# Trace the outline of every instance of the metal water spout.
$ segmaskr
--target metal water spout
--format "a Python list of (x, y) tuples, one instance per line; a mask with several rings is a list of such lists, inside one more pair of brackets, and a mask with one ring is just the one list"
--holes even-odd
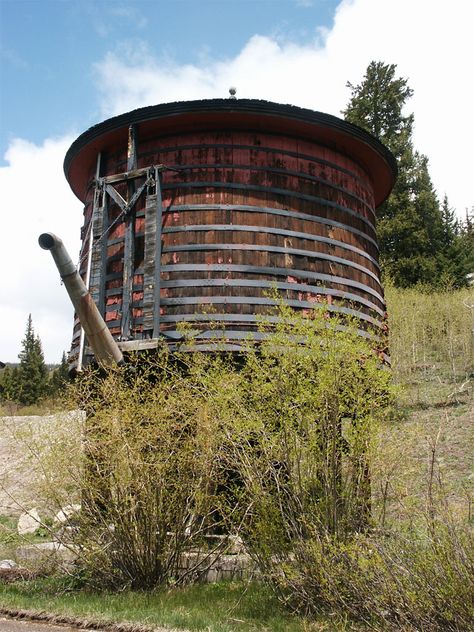
[(42, 233), (38, 240), (40, 247), (50, 251), (52, 255), (77, 315), (86, 335), (97, 361), (104, 366), (110, 366), (124, 363), (123, 355), (108, 328), (68, 253), (61, 239), (52, 233)]

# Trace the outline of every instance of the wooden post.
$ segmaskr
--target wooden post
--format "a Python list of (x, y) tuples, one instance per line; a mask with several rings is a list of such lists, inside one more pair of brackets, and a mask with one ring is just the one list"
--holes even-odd
[(161, 265), (162, 243), (162, 224), (163, 212), (161, 186), (161, 172), (155, 167), (156, 199), (156, 231), (155, 254), (154, 298), (153, 338), (160, 337), (160, 309), (161, 287)]
[[(135, 249), (135, 208), (133, 207), (127, 211), (124, 248), (123, 275), (121, 335), (122, 339), (126, 340), (130, 338), (131, 322), (131, 304), (133, 284)], [(127, 171), (131, 171), (137, 167), (136, 134), (136, 129), (135, 125), (130, 125), (129, 129), (127, 167)], [(130, 201), (135, 190), (135, 183), (133, 179), (128, 182), (128, 190), (127, 201)]]

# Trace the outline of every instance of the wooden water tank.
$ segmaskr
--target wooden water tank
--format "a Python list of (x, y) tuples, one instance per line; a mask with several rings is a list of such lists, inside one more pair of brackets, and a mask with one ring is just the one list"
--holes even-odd
[[(375, 229), (375, 209), (389, 195), (397, 173), (392, 154), (370, 134), (335, 117), (306, 109), (263, 101), (240, 99), (218, 99), (165, 104), (142, 108), (108, 120), (86, 131), (73, 144), (65, 157), (65, 173), (72, 189), (85, 205), (80, 270), (110, 330), (124, 350), (151, 348), (161, 339), (174, 346), (180, 338), (179, 323), (190, 322), (194, 331), (193, 348), (212, 349), (212, 341), (223, 336), (218, 324), (223, 323), (228, 348), (235, 349), (256, 330), (259, 317), (273, 307), (276, 299), (267, 295), (273, 287), (293, 308), (306, 309), (320, 305), (329, 311), (356, 314), (363, 330), (368, 323), (381, 328), (385, 310)], [(73, 358), (84, 354), (79, 325), (76, 321), (72, 348)]]

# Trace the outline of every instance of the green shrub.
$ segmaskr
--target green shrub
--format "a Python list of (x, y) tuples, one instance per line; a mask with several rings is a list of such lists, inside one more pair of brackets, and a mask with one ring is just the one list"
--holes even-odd
[(326, 532), (343, 538), (350, 532), (366, 529), (370, 522), (369, 463), (375, 424), (384, 415), (390, 400), (389, 389), (390, 373), (382, 368), (370, 340), (359, 336), (355, 324), (326, 316), (325, 309), (299, 316), (282, 305), (279, 309), (280, 324), (275, 329), (262, 320), (261, 331), (269, 336), (257, 348), (249, 343), (240, 356), (223, 352), (212, 354), (159, 352), (147, 360), (144, 356), (105, 373), (94, 370), (80, 379), (74, 393), (87, 415), (80, 451), (72, 441), (70, 454), (63, 440), (48, 448), (43, 489), (52, 515), (65, 505), (77, 503), (77, 490), (81, 489), (81, 512), (72, 516), (63, 533), (78, 554), (83, 577), (93, 584), (147, 588), (198, 576), (206, 563), (183, 575), (181, 565), (184, 551), (199, 551), (209, 563), (219, 551), (210, 551), (205, 534), (218, 531), (241, 532), (261, 567), (276, 554), (291, 549), (293, 542), (306, 537), (315, 522)]
[[(150, 589), (160, 584), (180, 581), (200, 573), (215, 557), (217, 550), (208, 547), (204, 536), (215, 521), (217, 502), (216, 491), (221, 475), (218, 453), (220, 442), (216, 420), (208, 415), (196, 382), (164, 352), (147, 363), (142, 357), (139, 364), (109, 370), (105, 376), (97, 372), (84, 377), (79, 384), (81, 402), (87, 413), (83, 443), (82, 509), (74, 519), (76, 526), (72, 533), (72, 542), (81, 552), (79, 562), (88, 581), (96, 584)], [(182, 553), (190, 550), (203, 552), (204, 563), (188, 570), (186, 575), (180, 570)]]
[(285, 602), (297, 611), (315, 615), (321, 612), (343, 612), (358, 620), (370, 623), (378, 629), (452, 631), (474, 629), (474, 542), (471, 531), (466, 527), (441, 522), (424, 532), (360, 535), (348, 542), (341, 542), (329, 537), (322, 537), (316, 533), (311, 539), (297, 544), (293, 557), (288, 559), (279, 573), (275, 573), (273, 580)]

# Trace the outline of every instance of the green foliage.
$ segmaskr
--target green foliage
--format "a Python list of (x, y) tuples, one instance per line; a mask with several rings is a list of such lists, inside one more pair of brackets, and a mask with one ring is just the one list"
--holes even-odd
[(0, 372), (0, 401), (8, 405), (9, 414), (14, 414), (19, 409), (22, 414), (40, 414), (58, 405), (53, 400), (58, 399), (61, 395), (65, 395), (65, 388), (69, 381), (69, 369), (66, 354), (63, 353), (60, 365), (50, 372), (45, 363), (40, 339), (35, 335), (30, 314), (28, 319), (25, 337), (22, 342), (22, 350), (19, 356), (21, 363), (17, 366), (7, 366)]
[(3, 549), (5, 545), (9, 545), (18, 542), (18, 537), (16, 529), (16, 520), (10, 516), (0, 515), (0, 554), (3, 558)]
[(465, 285), (466, 276), (474, 266), (474, 256), (468, 253), (474, 252), (474, 242), (473, 242), (471, 251), (465, 242), (463, 225), (456, 217), (454, 211), (450, 206), (447, 196), (445, 194), (441, 208), (442, 220), (442, 247), (439, 257), (441, 264), (442, 275), (440, 281), (441, 287), (455, 287)]
[(48, 387), (48, 392), (51, 397), (56, 397), (63, 393), (66, 386), (69, 382), (69, 366), (67, 360), (66, 354), (67, 353), (63, 352), (60, 365), (53, 371), (49, 378)]
[[(285, 538), (276, 526), (298, 495), (297, 483), (291, 486), (279, 510), (270, 505), (265, 518), (263, 504), (255, 543), (264, 580), (273, 586), (282, 601), (297, 612), (315, 616), (323, 612), (345, 614), (373, 629), (452, 631), (473, 629), (474, 623), (474, 541), (472, 529), (472, 485), (471, 479), (450, 481), (472, 471), (472, 443), (465, 445), (467, 455), (460, 453), (459, 417), (448, 424), (449, 407), (462, 401), (474, 364), (472, 329), (474, 301), (473, 290), (434, 293), (388, 288), (387, 297), (390, 319), (390, 345), (395, 377), (398, 382), (412, 382), (414, 388), (426, 383), (437, 393), (436, 406), (432, 411), (433, 422), (428, 426), (426, 416), (418, 423), (416, 418), (409, 426), (406, 418), (382, 421), (377, 444), (369, 455), (372, 478), (372, 530), (356, 533), (347, 531), (344, 537), (321, 527), (317, 508), (307, 517), (300, 537)], [(455, 455), (449, 452), (448, 445), (459, 450)], [(467, 425), (463, 436), (469, 437), (471, 428)], [(304, 515), (304, 506), (301, 502), (298, 517)], [(454, 457), (466, 463), (453, 464)], [(280, 538), (280, 546), (274, 544), (274, 538)], [(470, 424), (468, 411), (464, 418)]]
[(467, 379), (474, 370), (474, 288), (456, 291), (424, 292), (414, 288), (402, 290), (389, 286), (385, 289), (389, 319), (390, 337), (389, 341), (395, 378), (400, 384), (427, 379), (439, 381), (441, 376), (447, 376), (454, 381)]
[[(73, 478), (77, 480), (83, 471), (82, 511), (74, 519), (73, 544), (81, 550), (80, 562), (86, 581), (94, 585), (120, 587), (127, 586), (150, 589), (157, 585), (176, 582), (195, 577), (205, 570), (218, 552), (209, 549), (204, 538), (209, 525), (216, 523), (216, 490), (222, 473), (217, 456), (220, 444), (216, 420), (209, 416), (194, 377), (188, 376), (175, 365), (175, 360), (163, 351), (148, 363), (142, 356), (135, 366), (132, 360), (127, 367), (112, 369), (105, 374), (93, 372), (81, 378), (77, 385), (80, 404), (88, 413), (83, 441), (83, 462), (79, 462)], [(204, 547), (207, 561), (201, 568), (197, 562), (185, 570), (181, 568), (183, 551), (192, 550), (196, 553)]]
[(461, 241), (449, 239), (451, 218), (441, 209), (428, 172), (428, 159), (414, 150), (412, 139), (413, 115), (403, 116), (403, 108), (413, 93), (405, 79), (396, 77), (396, 65), (373, 61), (369, 64), (362, 83), (358, 85), (347, 84), (351, 89), (351, 99), (344, 113), (346, 120), (358, 125), (373, 134), (392, 151), (398, 163), (398, 177), (389, 199), (378, 208), (378, 221), (377, 230), (384, 276), (398, 287), (408, 287), (421, 283), (436, 287), (446, 283), (456, 286), (465, 285), (467, 251)]
[[(469, 213), (467, 208), (465, 220), (461, 225), (458, 237), (461, 249), (466, 256), (466, 260), (465, 267), (468, 273), (474, 273), (474, 206)], [(472, 285), (474, 282), (474, 276), (471, 280)]]
[(0, 394), (3, 401), (11, 402), (15, 402), (18, 398), (19, 394), (19, 371), (18, 367), (12, 367), (6, 366), (2, 372), (1, 381), (1, 389)]
[(19, 355), (20, 363), (18, 367), (11, 368), (6, 367), (3, 373), (2, 380), (2, 399), (5, 401), (17, 402), (24, 405), (36, 404), (47, 394), (48, 372), (45, 364), (40, 338), (36, 336), (33, 327), (31, 313), (28, 318), (25, 336), (21, 344), (22, 349)]
[(306, 538), (314, 528), (344, 539), (351, 532), (367, 528), (370, 511), (369, 461), (376, 425), (385, 413), (390, 402), (390, 373), (381, 367), (370, 341), (359, 336), (355, 326), (336, 318), (327, 319), (323, 310), (315, 310), (310, 318), (298, 317), (288, 308), (281, 306), (279, 313), (280, 322), (258, 349), (249, 348), (242, 368), (232, 379), (232, 396), (216, 407), (215, 415), (221, 418), (227, 434), (229, 469), (238, 473), (237, 493), (245, 516), (244, 531), (247, 542), (262, 566), (276, 557), (291, 555), (292, 542)]
[[(278, 325), (257, 349), (249, 348), (239, 370), (219, 381), (218, 376), (207, 373), (207, 381), (213, 417), (219, 418), (226, 435), (225, 450), (226, 468), (234, 474), (230, 500), (237, 504), (241, 536), (267, 582), (286, 600), (287, 579), (298, 571), (298, 551), (305, 546), (311, 546), (314, 538), (326, 538), (338, 542), (350, 541), (354, 534), (368, 529), (370, 525), (370, 462), (377, 425), (388, 413), (391, 401), (390, 373), (381, 366), (371, 342), (359, 335), (355, 325), (335, 318), (327, 319), (324, 310), (315, 310), (307, 319), (281, 305)], [(268, 333), (268, 329), (262, 324), (262, 333)]]
[(410, 143), (414, 118), (413, 114), (406, 116), (402, 114), (405, 103), (413, 94), (413, 90), (409, 87), (406, 79), (395, 77), (396, 65), (372, 61), (368, 66), (362, 83), (355, 86), (348, 81), (347, 85), (352, 93), (350, 101), (344, 113), (346, 120), (363, 128), (372, 133), (392, 151), (398, 159), (402, 156)]
[(412, 532), (408, 534), (393, 533), (388, 537), (381, 535), (362, 535), (345, 544), (328, 537), (317, 537), (296, 547), (295, 556), (280, 575), (280, 585), (287, 602), (298, 611), (307, 613), (334, 612), (346, 612), (354, 619), (370, 623), (372, 629), (399, 630), (454, 631), (473, 629), (474, 623), (474, 542), (471, 529), (446, 522), (431, 523), (428, 533), (423, 535)]
[[(382, 368), (369, 340), (359, 337), (355, 324), (332, 317), (320, 308), (306, 318), (281, 305), (278, 314), (280, 321), (275, 330), (262, 320), (262, 332), (268, 336), (257, 349), (249, 342), (248, 349), (239, 357), (229, 353), (205, 354), (181, 352), (170, 356), (164, 351), (121, 368), (87, 374), (76, 384), (76, 396), (88, 415), (80, 453), (74, 445), (69, 454), (62, 440), (48, 450), (43, 489), (53, 514), (69, 501), (60, 486), (82, 486), (82, 512), (73, 519), (77, 527), (70, 532), (88, 583), (149, 588), (198, 576), (206, 567), (196, 563), (184, 572), (182, 562), (184, 551), (204, 552), (209, 563), (220, 551), (210, 548), (208, 534), (222, 531), (225, 525), (232, 534), (241, 531), (258, 558), (257, 539), (274, 548), (284, 544), (289, 551), (293, 539), (305, 537), (312, 525), (339, 536), (367, 526), (369, 511), (368, 462), (375, 423), (387, 407), (390, 374)], [(273, 514), (275, 523), (269, 527), (268, 516)]]

